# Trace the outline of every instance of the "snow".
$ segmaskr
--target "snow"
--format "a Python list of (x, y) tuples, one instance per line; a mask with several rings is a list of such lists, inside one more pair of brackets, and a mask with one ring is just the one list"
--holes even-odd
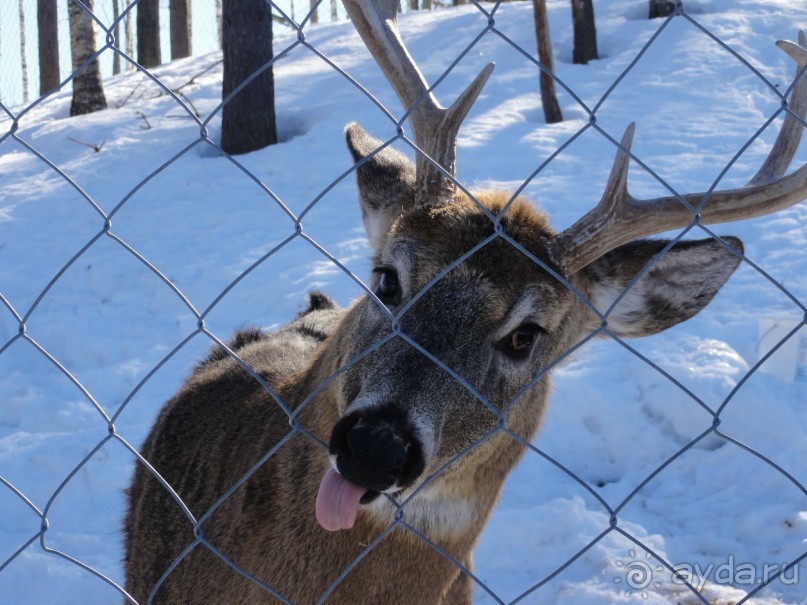
[[(0, 292), (25, 321), (27, 335), (76, 378), (91, 400), (35, 346), (17, 336), (20, 322), (6, 309), (0, 315), (0, 378), (0, 475), (49, 517), (45, 543), (122, 583), (121, 519), (134, 455), (109, 435), (102, 409), (128, 443), (139, 447), (159, 409), (211, 344), (197, 329), (196, 311), (205, 314), (205, 327), (222, 339), (239, 326), (281, 326), (303, 306), (305, 292), (318, 287), (345, 304), (362, 290), (308, 242), (292, 236), (295, 225), (274, 198), (298, 215), (321, 195), (302, 220), (305, 233), (361, 278), (369, 272), (369, 255), (341, 129), (355, 119), (377, 137), (393, 137), (396, 128), (370, 100), (308, 48), (326, 55), (398, 115), (397, 100), (347, 22), (310, 27), (303, 45), (285, 32), (276, 36), (275, 51), (293, 47), (275, 68), (280, 144), (230, 161), (200, 138), (200, 125), (155, 83), (140, 75), (118, 76), (105, 82), (110, 110), (68, 119), (69, 89), (18, 115), (17, 137), (0, 142)], [(800, 329), (790, 338), (807, 340), (803, 321), (807, 299), (807, 205), (801, 204), (775, 215), (713, 229), (742, 237), (750, 263), (743, 264), (703, 314), (665, 333), (620, 344), (606, 340), (589, 343), (555, 372), (553, 400), (535, 447), (578, 476), (589, 489), (536, 452), (529, 451), (510, 478), (474, 555), (476, 577), (507, 603), (555, 573), (523, 603), (699, 603), (658, 560), (711, 572), (692, 580), (709, 603), (736, 602), (757, 585), (719, 579), (718, 566), (753, 564), (755, 568), (797, 560), (807, 549), (807, 384), (752, 370), (773, 345), (758, 350), (759, 323), (766, 318), (790, 318)], [(558, 76), (590, 110), (596, 106), (596, 125), (616, 140), (630, 120), (638, 124), (633, 152), (675, 191), (705, 191), (781, 103), (770, 87), (700, 29), (713, 33), (781, 91), (792, 79), (792, 63), (772, 43), (807, 27), (807, 4), (786, 0), (704, 0), (685, 3), (687, 16), (665, 21), (644, 19), (645, 2), (622, 0), (596, 4), (601, 59), (583, 67), (571, 64), (571, 24), (566, 0), (548, 2)], [(488, 60), (498, 67), (459, 135), (458, 164), (460, 178), (479, 185), (516, 189), (558, 148), (585, 129), (527, 185), (525, 192), (549, 212), (557, 229), (569, 225), (598, 199), (610, 168), (614, 145), (588, 124), (590, 113), (560, 86), (559, 97), (566, 122), (543, 124), (534, 65), (500, 36), (534, 53), (531, 3), (515, 2), (499, 6), (494, 25), (436, 89), (437, 98), (449, 103)], [(0, 571), (0, 601), (13, 604), (117, 603), (121, 597), (111, 585), (42, 547), (37, 539)], [(489, 23), (474, 6), (402, 16), (402, 35), (429, 81), (434, 81)], [(40, 532), (40, 518), (18, 494), (0, 485), (0, 565)], [(721, 188), (740, 186), (751, 177), (775, 138), (777, 119), (734, 163), (718, 183)], [(758, 592), (753, 603), (807, 604), (804, 562)], [(205, 120), (219, 104), (221, 66), (216, 65), (182, 91)], [(221, 58), (214, 54), (182, 60), (153, 70), (166, 86), (179, 87)], [(668, 189), (633, 163), (629, 182), (636, 196), (664, 195)], [(627, 568), (648, 564), (654, 584), (627, 594)], [(279, 244), (280, 248), (218, 300), (221, 291)], [(610, 86), (658, 31), (658, 37), (613, 91)], [(731, 440), (713, 434), (711, 412), (725, 403), (719, 427)], [(108, 236), (95, 205), (113, 215)], [(213, 140), (221, 129), (218, 113), (206, 125)], [(593, 493), (618, 512), (616, 529), (610, 530), (610, 513)], [(38, 153), (60, 169), (80, 190), (44, 164)], [(475, 589), (476, 603), (494, 602), (484, 589)], [(113, 238), (121, 239), (154, 267), (149, 267)], [(168, 278), (189, 302), (169, 288), (157, 272)], [(40, 294), (64, 267), (64, 272), (40, 300)], [(13, 121), (3, 117), (0, 132), (8, 132)], [(99, 152), (67, 138), (103, 147)], [(807, 161), (803, 148), (793, 164)]]

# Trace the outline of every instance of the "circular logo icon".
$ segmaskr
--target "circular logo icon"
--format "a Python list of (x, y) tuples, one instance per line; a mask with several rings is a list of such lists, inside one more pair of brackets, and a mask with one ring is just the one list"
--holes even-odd
[(651, 558), (650, 553), (645, 553), (645, 561), (637, 560), (636, 551), (631, 549), (629, 555), (632, 560), (626, 563), (620, 560), (615, 561), (616, 567), (625, 572), (622, 575), (613, 579), (614, 584), (625, 583), (626, 587), (624, 594), (628, 597), (636, 592), (643, 598), (648, 598), (649, 594), (645, 589), (651, 586), (657, 589), (662, 587), (660, 582), (652, 580), (654, 572), (661, 572), (665, 569), (660, 565), (653, 566), (648, 562)]

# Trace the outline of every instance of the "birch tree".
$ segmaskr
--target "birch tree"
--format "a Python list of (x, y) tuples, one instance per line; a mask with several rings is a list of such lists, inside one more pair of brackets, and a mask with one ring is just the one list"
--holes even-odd
[(25, 29), (25, 21), (24, 0), (19, 0), (18, 5), (19, 13), (20, 35), (21, 72), (22, 76), (23, 102), (27, 104), (29, 100), (29, 83), (28, 72), (27, 53)]
[[(134, 39), (132, 10), (129, 10), (126, 15), (124, 23), (124, 28), (126, 40), (126, 55), (130, 58), (134, 58)], [(126, 70), (133, 70), (134, 66), (130, 61), (126, 61)]]
[(88, 12), (93, 10), (94, 0), (83, 0), (86, 10), (78, 3), (72, 0), (68, 0), (69, 28), (70, 26), (72, 68), (74, 73), (73, 84), (73, 94), (70, 112), (72, 116), (90, 113), (107, 108), (97, 57), (82, 68), (82, 64), (90, 58), (96, 51), (94, 22)]
[[(115, 46), (120, 49), (122, 40), (120, 36), (120, 24), (118, 20), (120, 16), (119, 0), (112, 0), (114, 25), (113, 30), (113, 35), (115, 39)], [(121, 69), (120, 61), (120, 57), (116, 52), (113, 56), (113, 75), (119, 74)]]
[(223, 48), (222, 19), (222, 0), (215, 0), (215, 7), (216, 21), (218, 41), (218, 47), (219, 49)]

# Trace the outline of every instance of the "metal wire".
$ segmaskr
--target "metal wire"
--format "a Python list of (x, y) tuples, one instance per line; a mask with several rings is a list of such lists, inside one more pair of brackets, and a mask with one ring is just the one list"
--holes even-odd
[[(691, 230), (700, 230), (718, 240), (712, 231), (700, 224), (698, 212), (739, 157), (781, 113), (790, 111), (785, 100), (793, 85), (781, 93), (771, 82), (677, 2), (675, 13), (660, 23), (657, 30), (591, 108), (583, 102), (571, 88), (495, 25), (501, 1), (489, 9), (473, 0), (480, 15), (480, 31), (431, 85), (419, 104), (484, 37), (498, 37), (540, 70), (549, 74), (589, 117), (588, 123), (575, 132), (523, 181), (498, 215), (492, 215), (459, 182), (455, 184), (480, 206), (490, 221), (494, 233), (444, 268), (396, 314), (391, 314), (366, 284), (302, 228), (305, 217), (333, 187), (348, 177), (370, 157), (341, 173), (297, 215), (267, 185), (208, 136), (208, 126), (225, 104), (262, 71), (269, 69), (295, 49), (304, 49), (339, 74), (384, 115), (396, 129), (396, 133), (369, 157), (400, 140), (425, 157), (403, 130), (404, 122), (414, 106), (401, 113), (389, 110), (363, 86), (305, 38), (305, 28), (310, 25), (311, 11), (297, 21), (287, 6), (270, 2), (275, 12), (297, 35), (295, 40), (225, 98), (206, 117), (200, 118), (181, 96), (126, 54), (114, 38), (114, 19), (98, 10), (109, 10), (104, 2), (96, 2), (95, 22), (102, 32), (103, 45), (89, 61), (107, 51), (115, 52), (168, 95), (199, 127), (199, 137), (168, 159), (141, 181), (108, 213), (68, 175), (29, 142), (18, 136), (19, 119), (44, 100), (43, 96), (14, 113), (7, 98), (0, 97), (0, 109), (12, 120), (8, 131), (0, 136), (0, 143), (11, 138), (43, 162), (43, 168), (57, 174), (89, 204), (98, 216), (97, 231), (65, 262), (26, 310), (17, 310), (1, 292), (0, 301), (17, 323), (18, 333), (0, 346), (0, 355), (8, 355), (13, 344), (26, 342), (72, 383), (73, 387), (97, 411), (108, 431), (60, 483), (41, 511), (23, 491), (1, 476), (0, 485), (35, 514), (41, 525), (4, 561), (0, 561), (0, 573), (38, 539), (43, 552), (63, 558), (114, 587), (129, 603), (137, 603), (118, 584), (91, 566), (48, 545), (49, 512), (55, 500), (81, 469), (111, 440), (119, 441), (160, 482), (184, 513), (196, 537), (170, 565), (151, 591), (147, 602), (151, 604), (165, 580), (193, 549), (204, 548), (282, 602), (292, 603), (268, 583), (250, 574), (204, 538), (202, 525), (246, 480), (271, 459), (277, 450), (298, 433), (324, 448), (324, 444), (298, 424), (298, 415), (329, 383), (390, 340), (400, 339), (441, 368), (468, 391), (499, 420), (497, 426), (464, 448), (400, 503), (390, 500), (397, 509), (395, 520), (344, 569), (317, 601), (324, 603), (341, 582), (376, 545), (397, 528), (411, 534), (452, 562), (497, 603), (507, 602), (468, 569), (406, 521), (406, 505), (450, 466), (498, 433), (503, 433), (552, 464), (598, 503), (609, 518), (609, 526), (559, 566), (509, 602), (518, 603), (543, 587), (610, 534), (619, 534), (647, 552), (673, 574), (674, 566), (646, 543), (621, 526), (619, 513), (652, 481), (663, 475), (665, 469), (710, 434), (758, 458), (807, 496), (806, 485), (767, 456), (719, 429), (722, 414), (742, 386), (777, 349), (807, 324), (807, 308), (794, 294), (743, 254), (735, 252), (743, 262), (782, 292), (804, 313), (804, 319), (751, 368), (715, 410), (674, 377), (609, 330), (608, 317), (632, 287), (665, 253)], [(612, 506), (579, 475), (534, 444), (504, 426), (504, 415), (513, 404), (552, 368), (599, 334), (610, 337), (703, 409), (711, 418), (711, 423), (648, 474), (618, 505)], [(604, 313), (600, 313), (580, 291), (504, 232), (500, 221), (517, 196), (560, 154), (588, 129), (598, 132), (692, 211), (692, 222), (678, 233), (632, 281)], [(782, 100), (782, 107), (765, 121), (723, 168), (698, 205), (694, 208), (668, 183), (597, 123), (597, 112), (673, 19), (684, 19), (733, 56)], [(420, 297), (456, 267), (492, 241), (500, 239), (521, 252), (563, 284), (600, 319), (600, 327), (537, 373), (500, 411), (460, 375), (401, 329), (400, 321)], [(200, 334), (219, 346), (256, 380), (289, 419), (289, 431), (206, 510), (196, 518), (175, 490), (118, 431), (116, 422), (138, 392), (174, 356)], [(238, 283), (295, 240), (309, 245), (358, 285), (390, 320), (391, 332), (349, 361), (315, 388), (296, 409), (291, 410), (265, 380), (206, 326), (205, 319)], [(262, 189), (267, 199), (287, 217), (289, 234), (232, 280), (202, 312), (198, 311), (188, 296), (131, 243), (112, 231), (112, 220), (141, 188), (202, 143), (213, 148)], [(197, 319), (197, 328), (186, 336), (139, 381), (114, 412), (105, 410), (88, 389), (61, 362), (27, 332), (27, 325), (39, 306), (68, 269), (105, 237), (149, 270)], [(749, 592), (738, 604), (747, 602), (768, 584), (807, 557), (805, 552)], [(696, 600), (708, 605), (706, 598), (689, 581), (683, 581)], [(121, 24), (135, 8), (136, 2), (124, 8), (117, 21)], [(67, 73), (60, 87), (67, 86), (75, 74)], [(323, 14), (328, 3), (320, 1), (316, 6)], [(0, 14), (4, 28), (11, 21)]]

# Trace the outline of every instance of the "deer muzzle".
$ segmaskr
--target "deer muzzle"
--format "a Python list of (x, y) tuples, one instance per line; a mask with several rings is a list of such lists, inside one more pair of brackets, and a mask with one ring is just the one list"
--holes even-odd
[(321, 483), (317, 499), (317, 519), (326, 530), (348, 529), (353, 526), (360, 505), (370, 502), (382, 492), (394, 493), (412, 484), (422, 473), (425, 467), (422, 444), (403, 413), (393, 407), (383, 407), (351, 412), (338, 421), (332, 432), (329, 449), (331, 455), (335, 462), (336, 469), (329, 469)]

